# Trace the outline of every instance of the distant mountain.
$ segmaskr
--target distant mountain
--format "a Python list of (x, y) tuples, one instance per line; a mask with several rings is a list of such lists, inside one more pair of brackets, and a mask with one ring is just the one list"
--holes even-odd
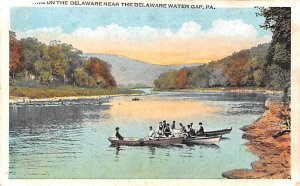
[(112, 74), (116, 81), (119, 86), (154, 86), (153, 83), (156, 78), (161, 74), (168, 71), (174, 70), (178, 70), (184, 67), (190, 67), (199, 65), (200, 64), (182, 65), (168, 65), (166, 66), (162, 65), (150, 64), (142, 61), (131, 59), (127, 57), (109, 54), (84, 54), (88, 57), (97, 57), (109, 63), (112, 67)]

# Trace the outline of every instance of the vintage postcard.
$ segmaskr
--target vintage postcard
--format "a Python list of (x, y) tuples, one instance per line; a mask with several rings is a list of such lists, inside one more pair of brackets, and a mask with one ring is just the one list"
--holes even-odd
[(298, 165), (299, 161), (299, 90), (299, 33), (299, 3), (232, 1), (100, 1), (67, 0), (63, 1), (41, 0), (37, 1), (2, 3), (1, 12), (1, 185), (151, 185), (214, 185), (218, 184), (227, 185), (237, 184), (248, 185), (296, 185), (300, 177)]

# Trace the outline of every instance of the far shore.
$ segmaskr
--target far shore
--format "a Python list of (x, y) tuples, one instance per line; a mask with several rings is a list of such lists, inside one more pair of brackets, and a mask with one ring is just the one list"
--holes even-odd
[(279, 91), (267, 89), (266, 88), (254, 87), (212, 87), (210, 88), (204, 88), (186, 89), (158, 89), (154, 88), (154, 91), (160, 92), (173, 91), (179, 91), (186, 92), (190, 91), (195, 92), (228, 92), (247, 93), (254, 93), (273, 94), (282, 94), (283, 92), (284, 91)]
[[(91, 99), (100, 99), (112, 96), (136, 96), (140, 95), (140, 91), (137, 90), (140, 88), (124, 89), (117, 89), (119, 88), (112, 89), (80, 88), (67, 86), (67, 87), (61, 86), (63, 87), (56, 87), (52, 88), (48, 87), (37, 88), (17, 87), (10, 87), (9, 103), (17, 103), (40, 102), (47, 102), (65, 100)], [(153, 93), (158, 92), (174, 91), (185, 92), (226, 92), (249, 93), (276, 94), (282, 94), (282, 91), (277, 91), (269, 90), (264, 88), (250, 87), (214, 87), (210, 88), (185, 89), (177, 89), (167, 90), (163, 89), (154, 89)]]

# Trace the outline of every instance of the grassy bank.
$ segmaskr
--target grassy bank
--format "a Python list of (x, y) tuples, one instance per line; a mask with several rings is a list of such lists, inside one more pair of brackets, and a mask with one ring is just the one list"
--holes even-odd
[(136, 94), (140, 92), (136, 90), (125, 89), (113, 88), (106, 89), (102, 88), (86, 88), (70, 86), (65, 86), (49, 87), (45, 86), (41, 87), (35, 87), (31, 88), (27, 87), (21, 87), (11, 86), (10, 89), (10, 93), (9, 91), (10, 98), (20, 97), (39, 98), (45, 98), (60, 97), (81, 96), (94, 96), (107, 95), (128, 94)]

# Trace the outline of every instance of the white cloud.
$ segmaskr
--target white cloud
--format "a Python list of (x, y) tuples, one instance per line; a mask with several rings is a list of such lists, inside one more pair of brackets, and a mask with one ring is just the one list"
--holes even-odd
[(244, 38), (256, 38), (257, 34), (257, 32), (255, 28), (252, 25), (244, 23), (241, 19), (235, 20), (226, 20), (218, 19), (218, 20), (213, 21), (211, 29), (208, 30), (208, 34), (210, 35), (221, 36), (229, 37)]
[[(183, 23), (177, 31), (173, 32), (168, 28), (156, 28), (148, 26), (136, 27), (128, 27), (126, 28), (114, 23), (106, 26), (97, 27), (96, 29), (86, 28), (79, 28), (71, 33), (63, 33), (61, 27), (48, 28), (44, 28), (18, 33), (19, 37), (35, 37), (43, 42), (48, 43), (52, 40), (61, 40), (62, 42), (71, 43), (73, 46), (86, 52), (101, 53), (113, 53), (121, 55), (126, 55), (130, 57), (154, 63), (158, 61), (166, 63), (177, 63), (181, 62), (192, 63), (203, 60), (201, 62), (213, 60), (229, 55), (233, 52), (252, 47), (261, 43), (267, 42), (271, 40), (271, 36), (268, 35), (258, 38), (256, 29), (252, 25), (244, 23), (242, 19), (236, 20), (225, 20), (219, 19), (214, 21), (209, 29), (203, 30), (200, 24), (192, 21)], [(177, 56), (177, 58), (171, 57), (172, 56)]]
[(177, 33), (178, 37), (185, 37), (185, 38), (189, 37), (193, 37), (198, 36), (201, 32), (201, 25), (198, 24), (192, 21), (188, 22), (186, 22), (182, 24), (181, 28), (179, 29)]

